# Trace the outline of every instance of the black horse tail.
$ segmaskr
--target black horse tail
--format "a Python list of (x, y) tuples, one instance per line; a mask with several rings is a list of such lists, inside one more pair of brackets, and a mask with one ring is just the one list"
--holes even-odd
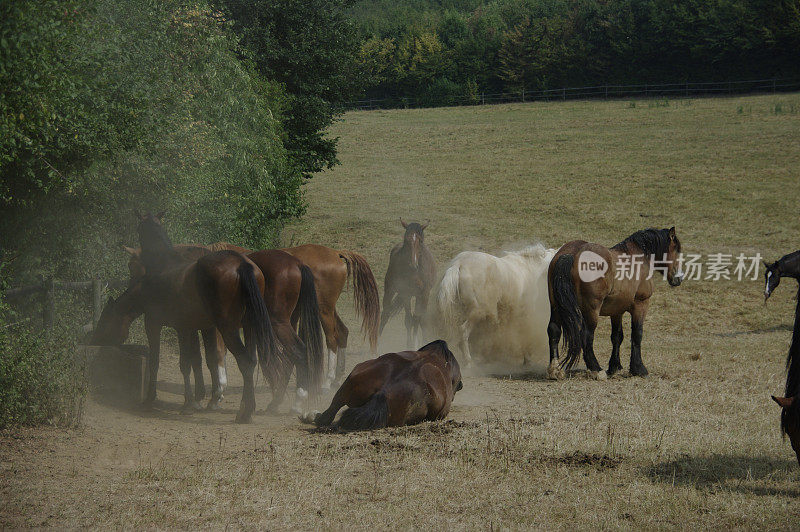
[(321, 318), (313, 273), (307, 265), (302, 265), (300, 269), (301, 273), (301, 284), (298, 302), (300, 312), (298, 333), (306, 348), (306, 363), (308, 368), (310, 381), (309, 385), (312, 396), (320, 393), (323, 372), (324, 354), (324, 346), (321, 328)]
[[(797, 302), (794, 325), (790, 349), (787, 358), (787, 377), (784, 395), (787, 398), (796, 398), (800, 389), (800, 287), (798, 287)], [(800, 410), (800, 405), (793, 405), (793, 408), (783, 408), (781, 415), (781, 431), (785, 435), (790, 416), (797, 417)]]
[(242, 321), (245, 343), (255, 339), (258, 357), (266, 377), (273, 382), (279, 377), (286, 362), (282, 350), (278, 348), (278, 342), (271, 323), (266, 305), (255, 277), (253, 264), (243, 260), (237, 270), (239, 277), (241, 294), (245, 309)]
[(363, 405), (359, 407), (349, 408), (344, 411), (337, 425), (338, 429), (350, 431), (376, 429), (386, 427), (388, 423), (388, 403), (384, 392), (377, 392)]
[(562, 329), (565, 347), (567, 352), (565, 357), (560, 366), (568, 370), (574, 366), (581, 352), (583, 332), (583, 317), (577, 301), (576, 293), (571, 274), (572, 267), (574, 263), (574, 256), (565, 254), (558, 258), (553, 269), (552, 280), (552, 287), (555, 316)]

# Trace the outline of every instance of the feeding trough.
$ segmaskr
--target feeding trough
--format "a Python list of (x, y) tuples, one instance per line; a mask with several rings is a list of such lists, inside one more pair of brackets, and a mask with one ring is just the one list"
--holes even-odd
[(140, 402), (144, 401), (148, 383), (147, 347), (142, 345), (129, 344), (118, 346), (107, 346), (85, 345), (79, 346), (77, 355), (84, 359), (89, 384), (93, 392), (118, 399), (133, 402)]

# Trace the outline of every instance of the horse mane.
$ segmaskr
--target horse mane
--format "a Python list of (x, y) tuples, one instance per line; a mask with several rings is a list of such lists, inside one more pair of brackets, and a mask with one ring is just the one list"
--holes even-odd
[(789, 266), (789, 268), (794, 268), (795, 271), (790, 271), (784, 272), (799, 279), (800, 281), (800, 250), (785, 255), (776, 261), (773, 265), (779, 265), (782, 267)]
[(536, 243), (538, 244), (529, 245), (517, 250), (510, 250), (504, 251), (502, 256), (515, 255), (527, 258), (538, 259), (543, 259), (547, 254), (548, 250), (542, 243)]
[[(649, 256), (651, 255), (662, 256), (668, 252), (670, 243), (669, 229), (660, 229), (650, 228), (635, 232), (621, 242), (610, 248), (613, 250), (630, 253), (629, 243), (639, 248), (644, 255)], [(676, 250), (679, 254), (681, 250), (681, 246), (679, 241), (676, 236)]]
[(163, 225), (157, 221), (153, 215), (149, 213), (140, 221), (137, 231), (139, 234), (141, 250), (140, 259), (144, 265), (147, 272), (152, 273), (159, 271), (171, 262), (180, 261), (180, 256), (175, 250), (171, 241), (167, 234)]

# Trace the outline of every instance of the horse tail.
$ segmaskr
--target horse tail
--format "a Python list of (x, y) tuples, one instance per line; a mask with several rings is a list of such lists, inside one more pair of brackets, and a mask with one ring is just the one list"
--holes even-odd
[(363, 405), (359, 407), (349, 408), (343, 412), (337, 425), (338, 429), (349, 431), (377, 429), (386, 427), (388, 423), (388, 403), (384, 392), (377, 392)]
[(282, 350), (278, 348), (278, 341), (272, 326), (266, 306), (256, 279), (252, 263), (243, 260), (237, 270), (239, 277), (241, 294), (244, 305), (244, 314), (242, 322), (246, 342), (255, 339), (258, 357), (262, 364), (262, 369), (268, 373), (264, 376), (274, 382), (279, 378), (283, 369), (288, 362)]
[(561, 363), (561, 368), (571, 369), (577, 360), (582, 348), (583, 326), (583, 319), (581, 311), (578, 305), (575, 287), (572, 281), (571, 272), (574, 261), (574, 256), (565, 254), (558, 258), (553, 269), (551, 282), (553, 297), (553, 313), (562, 329), (565, 347), (567, 351), (565, 359)]
[(460, 325), (458, 313), (459, 303), (458, 305), (460, 276), (460, 266), (453, 264), (445, 272), (440, 282), (436, 297), (436, 303), (435, 305), (437, 318), (446, 331), (457, 331)]
[(380, 305), (377, 284), (369, 264), (361, 254), (346, 250), (339, 250), (339, 256), (346, 261), (348, 277), (352, 276), (354, 295), (354, 302), (356, 311), (362, 318), (362, 330), (369, 341), (371, 350), (374, 354), (377, 350), (377, 344), (379, 332), (380, 316)]
[[(796, 313), (791, 343), (786, 362), (787, 368), (787, 376), (784, 397), (789, 398), (796, 397), (800, 391), (800, 287), (798, 287)], [(785, 436), (788, 422), (788, 416), (793, 415), (797, 415), (795, 411), (791, 412), (787, 408), (783, 408), (781, 414), (781, 431)]]
[(324, 357), (323, 340), (321, 329), (321, 318), (313, 273), (307, 265), (303, 264), (300, 268), (301, 274), (301, 284), (298, 302), (300, 312), (298, 332), (301, 339), (306, 347), (306, 361), (309, 369), (310, 383), (312, 394), (319, 393), (322, 379)]

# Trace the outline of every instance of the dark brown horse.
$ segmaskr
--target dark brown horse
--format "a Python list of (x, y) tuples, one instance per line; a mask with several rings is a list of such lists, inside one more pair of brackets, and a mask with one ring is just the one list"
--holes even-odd
[[(340, 430), (364, 430), (413, 424), (426, 420), (433, 421), (443, 419), (448, 415), (455, 393), (463, 388), (459, 364), (444, 341), (437, 340), (415, 351), (384, 354), (378, 358), (357, 364), (334, 396), (330, 406), (325, 412), (311, 416), (303, 421), (311, 422), (320, 427), (330, 427)], [(334, 425), (334, 418), (344, 405), (349, 407)]]
[[(594, 354), (593, 347), (594, 332), (600, 316), (610, 316), (612, 324), (612, 351), (607, 374), (612, 374), (622, 369), (619, 351), (623, 338), (622, 317), (625, 312), (630, 313), (632, 319), (630, 371), (632, 375), (646, 376), (648, 372), (641, 359), (641, 342), (643, 334), (643, 325), (654, 286), (652, 278), (653, 270), (661, 272), (672, 286), (680, 286), (683, 275), (678, 263), (681, 245), (673, 229), (647, 229), (635, 233), (610, 249), (600, 245), (581, 241), (573, 241), (562, 246), (551, 261), (548, 273), (548, 283), (551, 311), (548, 333), (550, 350), (549, 378), (563, 378), (563, 368), (571, 369), (582, 351), (587, 370), (596, 378), (605, 379), (606, 373), (601, 368)], [(558, 357), (558, 345), (563, 330), (567, 353), (559, 368)]]
[[(793, 449), (800, 465), (800, 286), (799, 284), (796, 298), (797, 302), (792, 338), (787, 360), (787, 378), (783, 397), (772, 397), (781, 407), (781, 433), (788, 435)], [(765, 273), (765, 301), (779, 284), (781, 277), (794, 277), (800, 284), (800, 251), (796, 251), (783, 257), (772, 264), (765, 264), (767, 269)]]
[[(149, 347), (149, 386), (146, 403), (151, 405), (155, 399), (160, 350), (160, 334), (163, 326), (173, 327), (178, 334), (181, 371), (184, 377), (185, 409), (196, 408), (196, 397), (192, 394), (190, 375), (194, 364), (196, 376), (199, 372), (200, 358), (197, 331), (219, 331), (227, 347), (234, 355), (244, 380), (244, 390), (236, 422), (249, 423), (255, 410), (254, 371), (258, 362), (267, 378), (278, 380), (284, 364), (263, 298), (264, 278), (260, 269), (250, 260), (231, 250), (206, 254), (195, 261), (186, 261), (173, 248), (161, 224), (161, 216), (146, 215), (139, 217), (138, 229), (142, 248), (141, 258), (147, 274), (132, 281), (127, 290), (116, 300), (109, 300), (92, 339), (96, 344), (120, 344), (128, 336), (127, 328), (137, 315), (144, 313)], [(244, 329), (244, 343), (239, 335), (239, 329)]]
[[(272, 327), (283, 349), (288, 350), (285, 359), (289, 364), (282, 368), (278, 380), (269, 382), (273, 388), (273, 399), (267, 410), (273, 412), (277, 410), (284, 396), (293, 365), (298, 368), (296, 397), (292, 411), (301, 412), (309, 390), (315, 398), (320, 390), (322, 368), (324, 364), (319, 309), (313, 274), (309, 268), (296, 258), (280, 250), (265, 250), (254, 252), (241, 248), (237, 248), (247, 253), (247, 258), (257, 265), (264, 277), (263, 297), (268, 310)], [(224, 359), (226, 348), (219, 338), (204, 332), (203, 336), (206, 349), (206, 361), (212, 376), (212, 401), (210, 408), (219, 403), (226, 383)], [(210, 246), (178, 245), (173, 249), (186, 260), (193, 260), (213, 252)], [(126, 251), (131, 255), (128, 266), (133, 279), (143, 276), (146, 271), (139, 250), (125, 247)], [(196, 384), (199, 372), (202, 383), (202, 373), (195, 370)], [(298, 324), (300, 336), (294, 330)]]
[[(381, 334), (389, 319), (402, 307), (405, 312), (405, 324), (407, 335), (407, 347), (413, 345), (420, 331), (422, 318), (427, 314), (427, 304), (430, 291), (434, 283), (436, 268), (434, 258), (424, 243), (424, 231), (429, 224), (406, 223), (401, 218), (400, 222), (405, 230), (403, 242), (392, 249), (384, 283), (383, 310), (380, 329)], [(412, 298), (415, 302), (412, 308)]]
[[(339, 250), (315, 244), (307, 244), (290, 248), (283, 248), (284, 251), (296, 257), (309, 266), (313, 273), (318, 297), (322, 325), (328, 350), (328, 367), (325, 387), (342, 378), (345, 370), (345, 353), (349, 332), (335, 308), (340, 295), (347, 283), (347, 279), (352, 276), (355, 310), (362, 318), (362, 330), (369, 342), (372, 353), (376, 353), (380, 315), (380, 306), (377, 286), (374, 276), (366, 259), (358, 253), (347, 250)], [(212, 245), (213, 249), (231, 249), (248, 252), (243, 248), (223, 242)]]

